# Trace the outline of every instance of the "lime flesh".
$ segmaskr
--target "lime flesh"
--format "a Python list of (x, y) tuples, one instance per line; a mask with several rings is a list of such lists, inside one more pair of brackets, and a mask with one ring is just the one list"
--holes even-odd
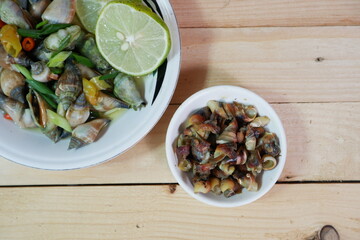
[(107, 4), (103, 9), (96, 24), (96, 39), (99, 50), (105, 59), (116, 69), (124, 73), (135, 76), (141, 76), (152, 72), (159, 67), (166, 58), (170, 50), (171, 44), (170, 36), (168, 28), (161, 18), (154, 13), (148, 8), (142, 5), (132, 1), (118, 1)]
[(86, 29), (88, 31), (92, 33), (95, 33), (96, 24), (101, 11), (104, 6), (112, 0), (77, 0), (76, 3), (76, 12), (78, 17), (83, 25)]

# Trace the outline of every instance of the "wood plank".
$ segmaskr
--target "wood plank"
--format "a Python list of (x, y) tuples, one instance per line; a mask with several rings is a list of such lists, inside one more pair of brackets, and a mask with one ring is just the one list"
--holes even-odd
[[(357, 155), (360, 151), (360, 123), (355, 120), (360, 119), (360, 103), (307, 103), (305, 104), (272, 104), (283, 122), (287, 134), (288, 144), (288, 153), (287, 162), (280, 180), (285, 181), (360, 180), (360, 162)], [(1, 159), (0, 164), (0, 185), (25, 185), (80, 184), (133, 183), (168, 183), (175, 182), (167, 166), (164, 145), (166, 130), (171, 117), (178, 106), (170, 106), (161, 120), (153, 130), (141, 142), (124, 154), (106, 163), (93, 167), (79, 170), (54, 172), (29, 168)]]
[(311, 0), (274, 0), (270, 1), (264, 0), (259, 0), (255, 1), (251, 0), (199, 0), (187, 1), (173, 0), (171, 1), (181, 27), (243, 27), (266, 26), (319, 26), (350, 25), (360, 25), (360, 2), (356, 0), (319, 0), (315, 1)]
[(170, 193), (169, 186), (126, 186), (98, 187), (12, 188), (0, 188), (0, 233), (1, 239), (11, 240), (68, 239), (101, 239), (105, 240), (126, 239), (187, 239), (191, 240), (202, 239), (240, 239), (299, 240), (310, 239), (323, 226), (329, 224), (334, 226), (338, 231), (342, 239), (357, 240), (360, 233), (360, 189), (359, 184), (283, 184), (275, 186), (266, 196), (251, 204), (236, 208), (227, 209), (211, 207), (197, 201), (189, 196), (179, 186), (174, 193)]
[(197, 91), (210, 86), (226, 84), (241, 86), (257, 92), (270, 102), (319, 102), (360, 101), (360, 48), (360, 27), (315, 27), (311, 28), (263, 28), (241, 29), (182, 29), (182, 52), (183, 56), (182, 67), (179, 82), (172, 103), (180, 103)]

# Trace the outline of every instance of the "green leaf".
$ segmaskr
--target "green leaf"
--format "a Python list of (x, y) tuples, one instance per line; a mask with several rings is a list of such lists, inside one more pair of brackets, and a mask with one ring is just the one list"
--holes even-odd
[(95, 65), (89, 58), (79, 55), (75, 53), (71, 53), (73, 54), (71, 55), (75, 60), (77, 62), (90, 68), (94, 68), (95, 66)]
[(71, 51), (62, 51), (64, 52), (60, 52), (49, 60), (48, 64), (47, 62), (48, 67), (54, 68), (55, 67), (63, 67), (63, 65), (65, 61), (72, 53)]
[(23, 66), (18, 64), (14, 64), (13, 66), (22, 74), (23, 74), (26, 79), (34, 80), (30, 72), (27, 68)]
[(57, 105), (56, 101), (53, 100), (50, 96), (40, 93), (39, 93), (41, 96), (49, 105), (50, 106), (54, 109), (58, 108), (57, 107)]
[(99, 80), (104, 80), (113, 79), (120, 73), (117, 71), (115, 72), (110, 74), (104, 75), (99, 78)]
[(35, 28), (38, 29), (42, 27), (47, 24), (48, 24), (49, 21), (47, 20), (45, 20), (37, 24)]
[(20, 73), (24, 75), (26, 79), (26, 81), (32, 89), (38, 92), (51, 107), (56, 108), (57, 106), (57, 97), (53, 91), (45, 84), (34, 80), (29, 70), (23, 66), (18, 64), (14, 64), (15, 67)]
[(69, 132), (72, 132), (72, 129), (68, 121), (63, 117), (56, 113), (51, 110), (47, 109), (47, 115), (49, 120), (56, 125), (60, 127)]
[(45, 24), (47, 25), (43, 25), (41, 29), (21, 29), (21, 28), (17, 30), (20, 36), (25, 37), (30, 37), (38, 39), (43, 38), (52, 33), (56, 32), (61, 29), (71, 26), (71, 24)]
[(70, 34), (69, 36), (68, 34), (64, 39), (63, 38), (59, 44), (59, 46), (58, 50), (57, 50), (54, 52), (53, 53), (51, 56), (51, 58), (58, 54), (67, 47), (70, 42), (71, 38)]

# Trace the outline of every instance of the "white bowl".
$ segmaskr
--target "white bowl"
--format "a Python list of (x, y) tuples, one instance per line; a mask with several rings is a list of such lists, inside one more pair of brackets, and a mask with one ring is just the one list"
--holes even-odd
[(146, 135), (155, 125), (161, 117), (166, 109), (170, 101), (176, 87), (180, 68), (180, 38), (175, 15), (169, 1), (156, 1), (164, 19), (170, 30), (172, 42), (172, 48), (169, 54), (166, 72), (161, 89), (154, 103), (152, 102), (155, 90), (156, 80), (152, 79), (143, 81), (143, 93), (148, 105), (144, 108), (138, 111), (130, 110), (126, 111), (120, 118), (112, 122), (105, 133), (95, 142), (77, 150), (67, 151), (69, 140), (63, 140), (55, 144), (42, 134), (34, 131), (20, 129), (11, 122), (0, 117), (0, 155), (5, 158), (17, 163), (28, 166), (37, 168), (53, 170), (61, 170), (81, 168), (95, 165), (110, 159), (122, 153), (132, 147)]
[[(281, 122), (278, 116), (271, 106), (263, 98), (248, 90), (240, 87), (232, 86), (215, 86), (200, 91), (189, 97), (186, 101), (182, 103), (173, 116), (169, 125), (166, 136), (166, 153), (169, 166), (173, 175), (183, 189), (190, 195), (196, 199), (207, 204), (220, 207), (232, 207), (241, 206), (253, 202), (262, 196), (270, 190), (279, 178), (285, 164), (287, 148), (285, 132)], [(206, 106), (208, 100), (217, 100), (227, 102), (237, 101), (249, 105), (253, 105), (258, 109), (259, 115), (267, 115), (271, 120), (267, 127), (270, 132), (276, 133), (279, 139), (281, 151), (281, 155), (279, 158), (278, 164), (274, 169), (263, 173), (259, 191), (255, 192), (250, 192), (245, 189), (240, 194), (227, 198), (213, 194), (195, 194), (193, 191), (193, 186), (188, 174), (179, 170), (177, 166), (178, 162), (175, 150), (175, 142), (181, 130), (179, 129), (181, 125), (188, 117), (192, 113), (196, 110)]]

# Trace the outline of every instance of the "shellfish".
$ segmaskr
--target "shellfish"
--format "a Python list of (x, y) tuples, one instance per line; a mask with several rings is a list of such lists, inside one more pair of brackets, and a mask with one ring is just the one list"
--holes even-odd
[(64, 72), (58, 80), (55, 93), (59, 98), (60, 103), (63, 105), (64, 110), (67, 110), (71, 104), (72, 103), (74, 102), (82, 90), (82, 82), (80, 78), (80, 71), (72, 61), (67, 61), (65, 65), (65, 69)]
[(51, 2), (51, 0), (28, 0), (30, 4), (29, 9), (30, 15), (38, 19), (41, 18), (42, 15), (45, 10), (49, 5)]
[(64, 47), (63, 45), (63, 50), (72, 50), (77, 42), (81, 38), (82, 34), (81, 28), (77, 25), (73, 25), (63, 29), (61, 29), (45, 38), (44, 43), (45, 48), (52, 51), (56, 51), (60, 50), (62, 43), (68, 39), (67, 43)]
[(132, 108), (136, 110), (142, 106), (145, 105), (145, 101), (141, 96), (139, 91), (136, 86), (134, 79), (130, 76), (126, 75), (122, 73), (119, 73), (114, 80), (114, 92), (115, 96), (116, 96), (128, 104)]
[(24, 12), (19, 5), (15, 2), (11, 0), (2, 0), (0, 3), (0, 12), (1, 20), (6, 23), (15, 25), (21, 28), (29, 29), (32, 25), (30, 20), (29, 20)]
[(25, 85), (25, 79), (22, 74), (19, 73), (15, 71), (13, 71), (9, 69), (3, 69), (1, 72), (0, 80), (1, 88), (3, 92), (5, 95), (22, 103), (25, 103), (24, 91)]
[(81, 93), (79, 97), (76, 100), (69, 108), (66, 113), (66, 118), (68, 121), (71, 127), (73, 128), (77, 126), (86, 122), (90, 115), (90, 109), (89, 105), (86, 100), (85, 95), (84, 93)]
[(96, 109), (96, 110), (102, 112), (106, 112), (113, 109), (118, 108), (129, 108), (129, 106), (124, 102), (116, 98), (110, 96), (100, 91), (98, 94), (97, 99), (97, 104), (92, 106)]
[(68, 149), (77, 149), (95, 141), (99, 133), (110, 121), (111, 120), (105, 119), (96, 119), (89, 122), (79, 125), (74, 129), (72, 133), (72, 137)]
[(71, 23), (75, 15), (76, 6), (75, 5), (75, 0), (53, 0), (47, 7), (44, 12), (43, 11), (42, 18), (43, 20), (47, 20), (51, 23)]
[(30, 128), (37, 127), (32, 119), (31, 114), (29, 110), (25, 108), (24, 104), (18, 101), (12, 99), (8, 97), (1, 93), (0, 94), (0, 109), (1, 109), (5, 112), (10, 115), (11, 119), (15, 122), (15, 124), (22, 128)]
[(88, 34), (84, 36), (84, 38), (77, 45), (77, 47), (81, 54), (90, 59), (92, 63), (94, 63), (96, 68), (100, 73), (104, 74), (108, 72), (112, 68), (110, 64), (103, 58), (97, 47), (96, 42), (94, 38), (91, 34)]
[(47, 82), (50, 80), (50, 76), (51, 72), (49, 67), (47, 66), (45, 62), (41, 61), (30, 64), (32, 65), (31, 66), (31, 69), (32, 77), (36, 80), (40, 82)]

